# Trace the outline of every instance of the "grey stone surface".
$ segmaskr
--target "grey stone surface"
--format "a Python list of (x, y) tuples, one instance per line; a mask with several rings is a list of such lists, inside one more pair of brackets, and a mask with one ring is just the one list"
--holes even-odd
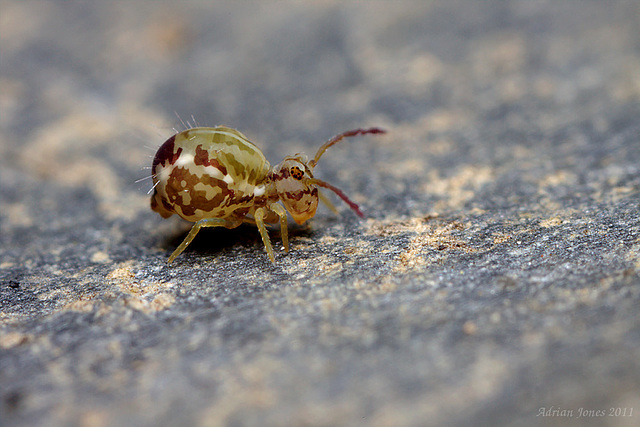
[[(92, 426), (263, 425), (271, 426), (578, 425), (640, 425), (640, 34), (638, 1), (566, 1), (180, 2), (4, 1), (0, 4), (0, 425)], [(174, 112), (185, 122), (236, 127), (257, 143), (273, 163), (300, 150), (312, 154), (322, 140), (353, 127), (384, 126), (390, 134), (349, 140), (330, 150), (315, 171), (359, 201), (368, 218), (360, 220), (342, 204), (339, 217), (322, 208), (308, 226), (291, 226), (292, 252), (284, 253), (275, 228), (276, 265), (269, 263), (255, 227), (203, 231), (194, 244), (170, 266), (165, 261), (189, 227), (175, 217), (165, 221), (149, 209), (147, 167), (156, 147), (182, 125)]]

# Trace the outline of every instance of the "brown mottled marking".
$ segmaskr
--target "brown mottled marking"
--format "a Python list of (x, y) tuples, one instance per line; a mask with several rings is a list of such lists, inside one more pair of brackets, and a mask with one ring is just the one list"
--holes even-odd
[(175, 135), (171, 137), (161, 145), (156, 154), (153, 161), (152, 169), (155, 169), (157, 165), (161, 162), (168, 160), (169, 164), (174, 164), (176, 159), (178, 158), (181, 152), (181, 148), (177, 153), (174, 154), (174, 144), (176, 136)]
[(219, 169), (223, 175), (228, 173), (225, 166), (215, 158), (209, 159), (209, 153), (205, 150), (200, 147), (202, 146), (196, 146), (196, 153), (194, 157), (194, 164), (197, 165), (209, 166), (213, 166)]

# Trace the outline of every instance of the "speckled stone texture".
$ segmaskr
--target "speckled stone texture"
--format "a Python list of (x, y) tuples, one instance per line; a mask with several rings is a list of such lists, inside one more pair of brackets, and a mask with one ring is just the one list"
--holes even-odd
[[(57, 1), (3, 0), (0, 4), (0, 418), (1, 426), (442, 426), (640, 425), (640, 3), (636, 1), (379, 1), (361, 2)], [(384, 126), (389, 134), (350, 139), (328, 151), (316, 169), (317, 176), (338, 186), (361, 205), (368, 218), (360, 220), (340, 200), (338, 216), (323, 208), (306, 226), (290, 225), (292, 252), (284, 253), (276, 226), (272, 231), (277, 264), (269, 263), (255, 226), (202, 231), (192, 246), (172, 264), (165, 262), (190, 227), (176, 217), (165, 220), (149, 209), (149, 168), (155, 149), (175, 131), (193, 124), (235, 126), (261, 147), (272, 164), (301, 150), (311, 155), (330, 136), (355, 127)]]

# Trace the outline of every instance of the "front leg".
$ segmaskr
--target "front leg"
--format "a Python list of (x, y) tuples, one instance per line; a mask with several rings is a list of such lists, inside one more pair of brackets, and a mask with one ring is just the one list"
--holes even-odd
[(287, 213), (283, 206), (279, 204), (275, 203), (268, 207), (279, 216), (280, 220), (280, 226), (281, 236), (285, 250), (285, 251), (289, 252), (288, 232)]

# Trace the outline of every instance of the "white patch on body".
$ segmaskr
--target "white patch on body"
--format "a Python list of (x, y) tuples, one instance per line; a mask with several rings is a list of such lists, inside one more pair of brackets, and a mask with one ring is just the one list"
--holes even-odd
[(258, 187), (254, 187), (253, 192), (254, 197), (258, 197), (264, 195), (266, 189), (265, 186), (256, 186)]
[(184, 167), (185, 165), (188, 169), (189, 165), (190, 165), (194, 163), (194, 157), (191, 153), (183, 152), (178, 158), (175, 163), (176, 166)]

